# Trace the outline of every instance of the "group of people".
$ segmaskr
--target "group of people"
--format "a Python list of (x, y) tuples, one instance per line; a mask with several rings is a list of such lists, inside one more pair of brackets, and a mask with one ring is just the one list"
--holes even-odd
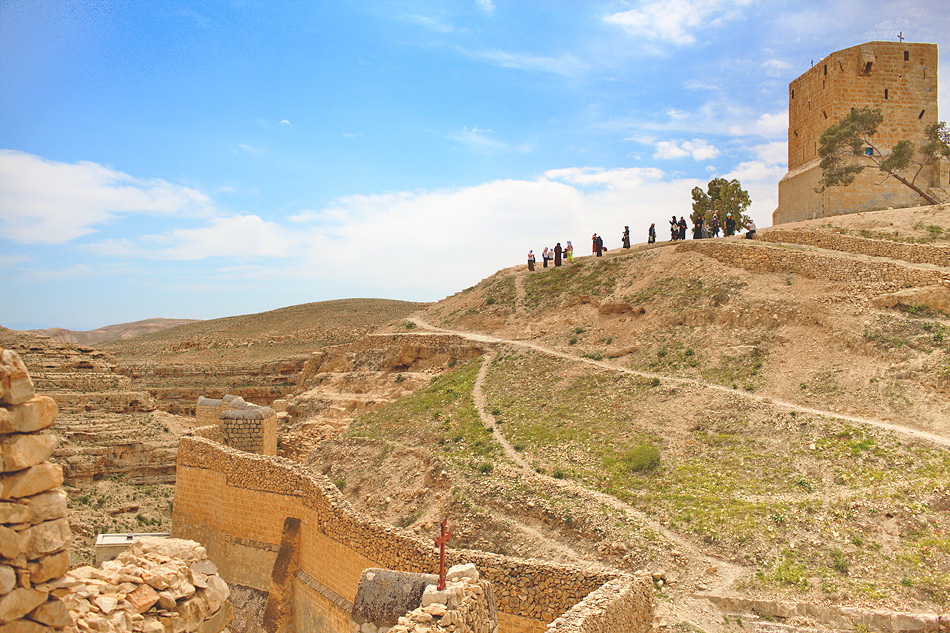
[[(574, 260), (573, 253), (574, 249), (571, 241), (566, 241), (567, 246), (562, 248), (561, 243), (557, 243), (553, 249), (545, 247), (542, 252), (542, 266), (546, 269), (551, 261), (555, 267), (560, 267), (565, 260), (572, 264)], [(702, 239), (718, 237), (720, 232), (718, 217), (713, 216), (712, 220), (708, 222), (701, 218), (693, 224), (693, 239)], [(685, 240), (688, 227), (686, 220), (682, 215), (679, 219), (674, 215), (669, 222), (671, 241)], [(595, 232), (592, 236), (592, 254), (600, 258), (606, 250), (602, 237)], [(736, 234), (736, 223), (731, 217), (727, 216), (725, 221), (724, 236), (731, 236)], [(629, 226), (625, 226), (621, 239), (622, 248), (627, 249), (631, 247)], [(753, 239), (757, 227), (751, 219), (745, 227), (747, 239)], [(527, 260), (529, 271), (535, 271), (536, 257), (534, 251), (529, 249)], [(651, 223), (648, 232), (648, 244), (656, 243), (656, 228), (655, 223)]]
[[(551, 261), (555, 267), (561, 266), (564, 260), (571, 263), (574, 261), (573, 252), (573, 246), (571, 241), (566, 241), (566, 247), (562, 247), (559, 241), (553, 249), (545, 247), (542, 252), (543, 267), (546, 269)], [(528, 269), (532, 272), (535, 268), (536, 258), (533, 250), (529, 250), (528, 257)]]

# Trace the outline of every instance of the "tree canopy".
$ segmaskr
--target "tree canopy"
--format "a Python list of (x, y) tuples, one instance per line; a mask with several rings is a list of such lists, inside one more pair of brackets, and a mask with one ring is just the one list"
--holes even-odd
[(932, 123), (925, 130), (924, 139), (916, 144), (908, 139), (899, 140), (890, 150), (879, 148), (873, 138), (885, 117), (880, 109), (864, 107), (853, 109), (837, 123), (831, 125), (821, 134), (819, 152), (822, 176), (816, 189), (819, 193), (830, 187), (851, 185), (858, 174), (872, 164), (885, 174), (885, 179), (892, 177), (914, 191), (930, 204), (938, 204), (937, 200), (917, 184), (916, 180), (925, 167), (936, 164), (941, 158), (950, 158), (950, 133), (945, 122)]
[(740, 228), (748, 224), (749, 218), (745, 213), (751, 203), (750, 196), (737, 179), (729, 180), (722, 178), (713, 178), (708, 184), (706, 191), (699, 187), (693, 188), (692, 193), (693, 203), (690, 218), (694, 224), (701, 218), (709, 222), (715, 215), (718, 219), (719, 225), (725, 226), (726, 217), (731, 217)]

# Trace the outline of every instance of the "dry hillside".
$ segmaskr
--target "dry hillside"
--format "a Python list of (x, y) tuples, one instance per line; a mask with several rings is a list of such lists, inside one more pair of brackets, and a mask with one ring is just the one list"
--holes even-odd
[[(296, 399), (297, 423), (322, 429), (320, 403), (334, 399), (333, 438), (319, 444), (305, 461), (334, 480), (355, 505), (397, 525), (428, 535), (444, 514), (456, 525), (457, 545), (587, 564), (652, 569), (663, 582), (661, 611), (669, 621), (722, 629), (724, 597), (938, 613), (950, 607), (950, 345), (950, 206), (872, 212), (760, 230), (760, 240), (724, 239), (636, 247), (554, 269), (512, 267), (421, 311), (387, 331), (425, 341), (452, 333), (487, 351), (478, 361), (447, 360), (426, 385), (402, 397), (365, 406), (373, 391), (418, 375), (411, 365), (387, 368), (341, 351), (348, 363), (330, 363)], [(342, 425), (339, 387), (331, 399), (320, 384), (347, 384), (360, 404)]]
[(48, 336), (55, 339), (71, 343), (87, 345), (100, 345), (116, 340), (132, 338), (186, 324), (195, 322), (195, 319), (181, 319), (153, 318), (134, 322), (110, 325), (87, 331), (78, 331), (61, 328), (54, 328), (35, 330), (29, 330), (33, 333)]

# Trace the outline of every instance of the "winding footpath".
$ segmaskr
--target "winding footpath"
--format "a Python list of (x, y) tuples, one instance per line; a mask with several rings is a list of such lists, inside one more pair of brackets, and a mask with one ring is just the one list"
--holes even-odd
[(855, 416), (834, 411), (808, 407), (794, 402), (778, 399), (699, 380), (688, 378), (673, 377), (662, 374), (631, 369), (606, 362), (577, 356), (563, 352), (528, 341), (503, 339), (488, 335), (437, 327), (416, 316), (409, 318), (421, 331), (417, 334), (437, 333), (457, 336), (475, 342), (497, 345), (510, 345), (578, 363), (583, 363), (607, 370), (650, 379), (658, 379), (664, 382), (680, 385), (702, 390), (704, 389), (740, 397), (754, 402), (771, 405), (796, 412), (827, 417), (886, 430), (906, 437), (925, 441), (944, 447), (950, 447), (950, 438), (945, 436), (880, 420)]

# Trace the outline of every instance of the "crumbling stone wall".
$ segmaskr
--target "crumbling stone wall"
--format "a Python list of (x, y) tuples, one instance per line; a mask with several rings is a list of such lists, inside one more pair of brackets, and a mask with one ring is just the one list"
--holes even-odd
[[(238, 451), (196, 435), (181, 439), (173, 516), (173, 535), (203, 542), (228, 582), (267, 592), (282, 539), (283, 524), (290, 516), (301, 521), (298, 568), (293, 575), (293, 616), (297, 630), (320, 632), (347, 632), (360, 577), (364, 569), (374, 567), (430, 574), (437, 569), (438, 557), (431, 543), (354, 511), (327, 477), (311, 473), (289, 460)], [(548, 562), (518, 559), (484, 552), (448, 550), (447, 564), (474, 563), (493, 588), (498, 614), (499, 630), (508, 633), (542, 633), (550, 623), (613, 579), (627, 579), (616, 592), (606, 589), (591, 612), (575, 615), (580, 620), (615, 611), (623, 626), (598, 629), (610, 633), (638, 633), (648, 631), (652, 620), (652, 585), (648, 579), (628, 577), (620, 572), (594, 572)], [(631, 622), (620, 612), (644, 614)]]
[(213, 439), (222, 442), (226, 445), (240, 450), (267, 455), (277, 455), (277, 413), (271, 408), (247, 403), (243, 398), (232, 395), (225, 395), (221, 400), (199, 397), (196, 408), (196, 423), (199, 428), (211, 425), (218, 426), (219, 432)]
[(820, 248), (900, 260), (914, 263), (929, 264), (950, 268), (950, 248), (928, 244), (906, 243), (844, 235), (824, 231), (768, 229), (757, 233), (758, 239), (765, 242), (808, 245)]
[(51, 589), (49, 582), (59, 577), (67, 570), (69, 559), (67, 548), (72, 538), (66, 515), (66, 496), (60, 487), (63, 479), (62, 468), (47, 461), (54, 448), (55, 438), (48, 430), (55, 420), (57, 409), (52, 398), (34, 395), (33, 384), (19, 356), (11, 350), (0, 349), (0, 629), (15, 631), (37, 631), (60, 630), (71, 624), (67, 608)]
[(725, 264), (760, 273), (789, 273), (800, 274), (810, 278), (824, 279), (849, 283), (856, 289), (864, 289), (873, 294), (893, 292), (909, 287), (934, 285), (942, 282), (944, 276), (940, 271), (915, 268), (890, 262), (863, 261), (788, 248), (714, 240), (698, 240), (684, 242), (675, 248), (683, 250), (694, 251), (716, 259)]

